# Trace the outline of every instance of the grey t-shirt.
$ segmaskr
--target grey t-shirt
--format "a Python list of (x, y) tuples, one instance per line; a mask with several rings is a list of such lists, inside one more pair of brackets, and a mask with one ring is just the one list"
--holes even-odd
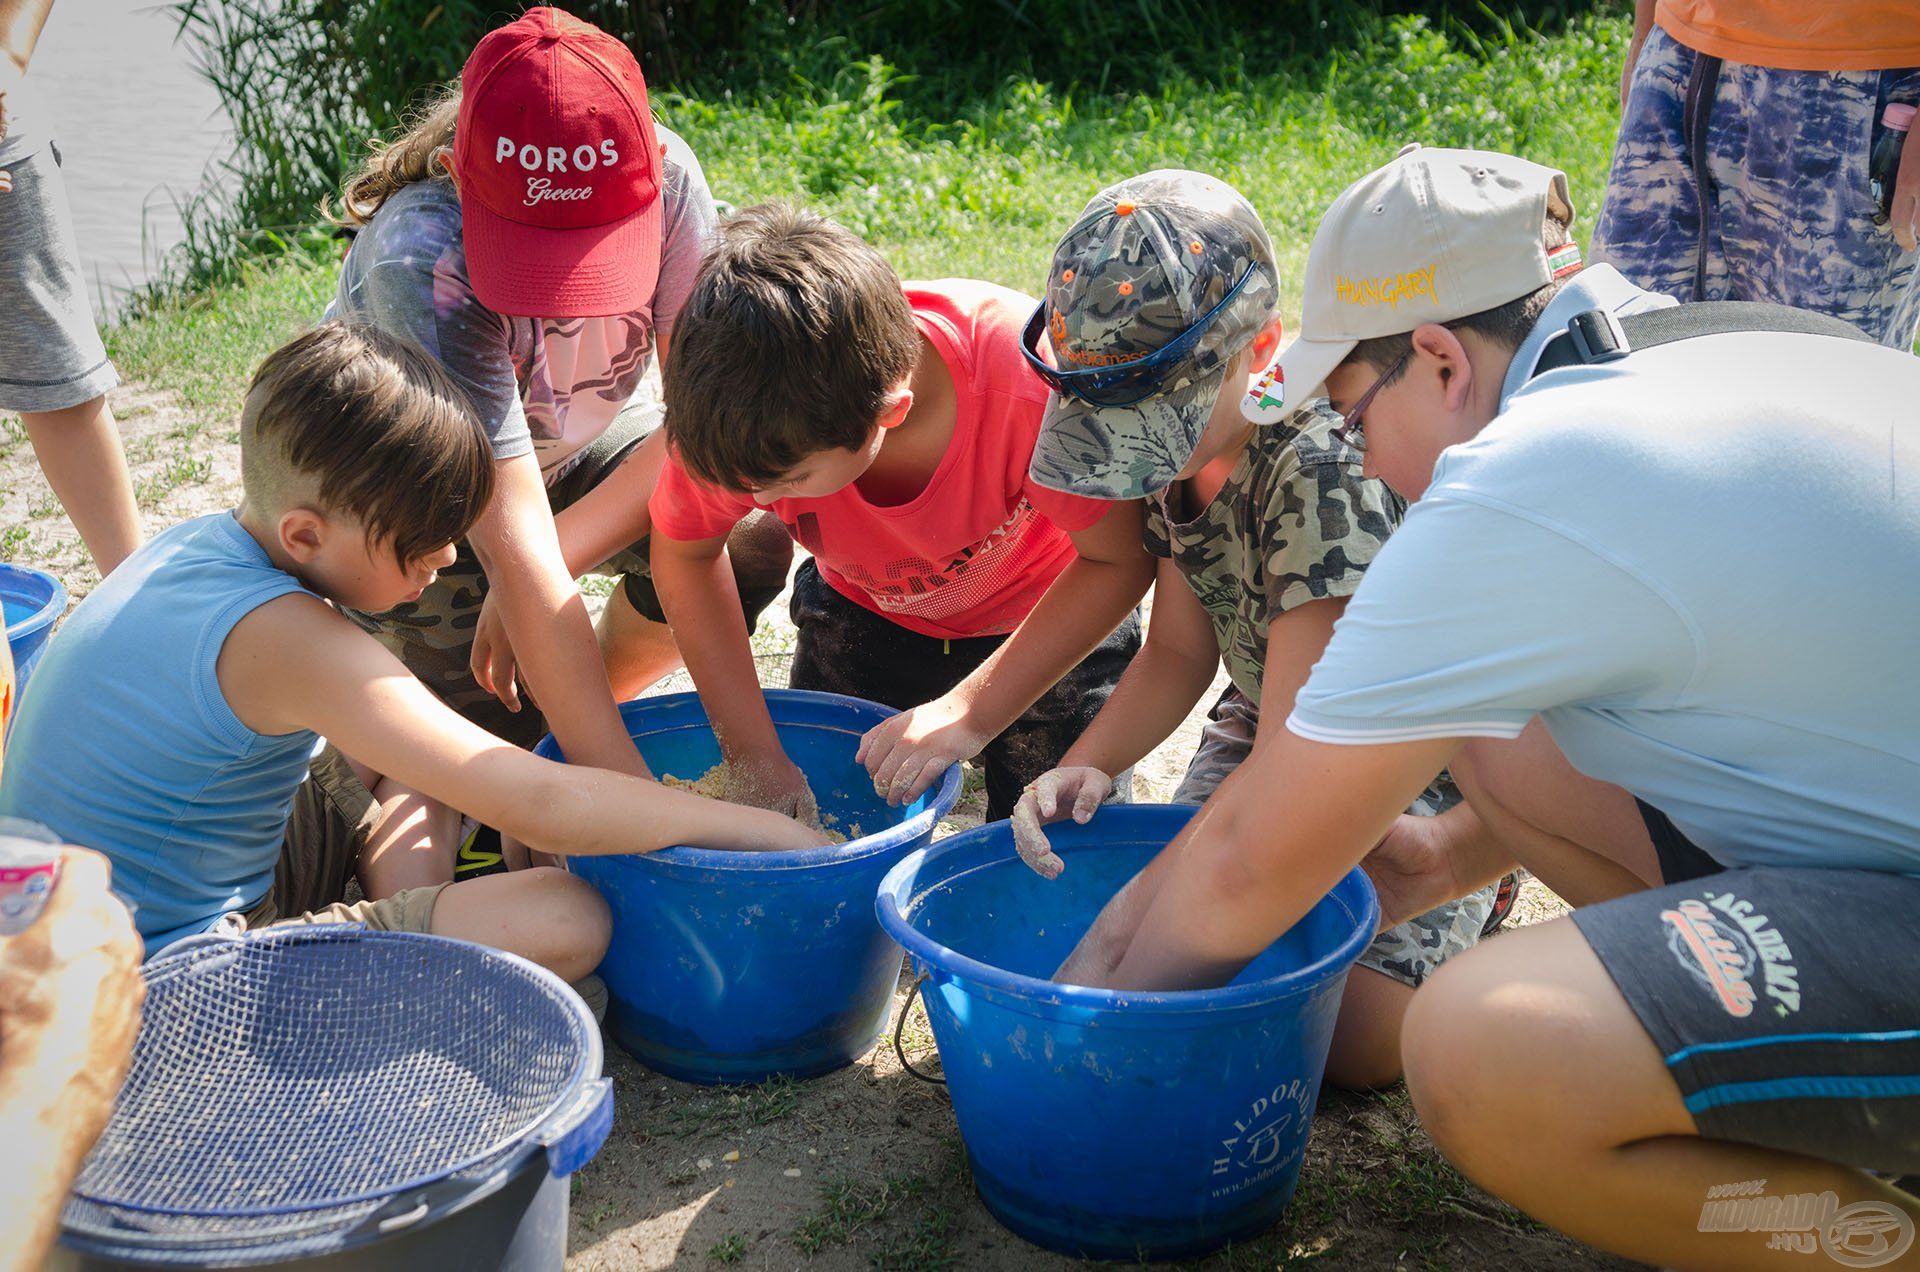
[(682, 139), (663, 127), (663, 239), (659, 279), (649, 304), (628, 314), (592, 318), (529, 318), (499, 314), (480, 303), (469, 282), (457, 194), (448, 180), (420, 181), (393, 194), (360, 233), (347, 256), (328, 316), (368, 321), (420, 343), (466, 388), (486, 426), (496, 460), (534, 453), (549, 484), (565, 473), (581, 449), (601, 434), (632, 398), (687, 298), (717, 219), (712, 197), (697, 161)]

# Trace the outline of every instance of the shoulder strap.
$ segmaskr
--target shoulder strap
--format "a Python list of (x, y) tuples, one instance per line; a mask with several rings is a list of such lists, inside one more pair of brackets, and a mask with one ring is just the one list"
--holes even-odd
[(1717, 301), (1687, 304), (1620, 317), (1601, 309), (1583, 311), (1568, 322), (1568, 330), (1549, 339), (1531, 376), (1566, 367), (1602, 363), (1624, 357), (1633, 351), (1700, 336), (1755, 331), (1816, 335), (1864, 341), (1870, 337), (1843, 320), (1787, 306), (1750, 302)]

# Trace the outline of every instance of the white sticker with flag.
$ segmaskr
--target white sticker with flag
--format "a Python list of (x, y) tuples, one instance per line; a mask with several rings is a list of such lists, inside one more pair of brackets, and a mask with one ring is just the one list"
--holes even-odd
[(1259, 375), (1253, 378), (1241, 403), (1242, 415), (1250, 422), (1265, 425), (1281, 422), (1292, 412), (1286, 407), (1284, 379), (1278, 351), (1274, 359)]

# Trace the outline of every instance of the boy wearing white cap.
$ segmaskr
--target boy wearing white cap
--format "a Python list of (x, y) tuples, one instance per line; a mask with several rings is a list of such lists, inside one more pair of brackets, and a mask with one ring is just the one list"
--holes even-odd
[[(1340, 195), (1322, 223), (1309, 258), (1302, 337), (1280, 359), (1282, 397), (1323, 384), (1375, 474), (1417, 502), (1371, 567), (1281, 731), (1254, 750), (1233, 786), (1110, 907), (1086, 942), (1102, 985), (1133, 988), (1218, 984), (1286, 929), (1353, 864), (1365, 858), (1390, 923), (1523, 864), (1579, 908), (1569, 918), (1521, 929), (1458, 961), (1416, 994), (1402, 1032), (1408, 1083), (1428, 1129), (1450, 1158), (1481, 1185), (1571, 1235), (1645, 1262), (1691, 1268), (1799, 1267), (1814, 1246), (1849, 1266), (1912, 1266), (1920, 1202), (1867, 1173), (1920, 1171), (1920, 949), (1910, 937), (1920, 898), (1920, 678), (1911, 675), (1911, 634), (1920, 623), (1920, 436), (1912, 427), (1920, 364), (1824, 317), (1749, 306), (1675, 308), (1604, 266), (1562, 275), (1570, 203), (1563, 174), (1503, 154), (1411, 148)], [(1397, 818), (1441, 766), (1451, 765), (1467, 803), (1438, 819)]]
[[(1405, 502), (1385, 484), (1362, 475), (1362, 456), (1345, 441), (1341, 419), (1322, 403), (1272, 410), (1265, 380), (1247, 388), (1253, 371), (1271, 361), (1281, 339), (1277, 271), (1269, 238), (1253, 206), (1226, 182), (1196, 171), (1160, 170), (1125, 180), (1096, 195), (1056, 246), (1044, 302), (1029, 327), (1028, 360), (1054, 390), (1030, 467), (1033, 480), (1066, 494), (1146, 502), (1145, 547), (1160, 561), (1150, 633), (1105, 706), (1056, 767), (1031, 784), (1012, 814), (1016, 841), (1036, 871), (1055, 877), (1065, 864), (1049, 848), (1039, 823), (1070, 814), (1085, 822), (1121, 775), (1166, 737), (1205, 693), (1223, 661), (1233, 682), (1216, 704), (1174, 802), (1205, 804), (1251, 753), (1264, 711), (1269, 732), (1279, 727), (1353, 591), (1405, 512)], [(1327, 1066), (1328, 1080), (1351, 1089), (1384, 1086), (1400, 1078), (1399, 1025), (1416, 988), (1447, 958), (1473, 945), (1489, 925), (1495, 890), (1490, 886), (1380, 932), (1348, 980)], [(1459, 800), (1443, 773), (1413, 800), (1409, 814), (1429, 817)], [(1035, 346), (1046, 330), (1047, 359)]]

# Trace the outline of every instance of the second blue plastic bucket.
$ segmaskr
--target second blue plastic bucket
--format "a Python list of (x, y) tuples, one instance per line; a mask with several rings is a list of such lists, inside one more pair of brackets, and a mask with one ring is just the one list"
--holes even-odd
[(1017, 858), (1007, 822), (990, 823), (917, 852), (890, 871), (876, 903), (881, 922), (928, 977), (922, 990), (977, 1189), (994, 1216), (1030, 1242), (1101, 1260), (1193, 1257), (1263, 1231), (1280, 1217), (1292, 1195), (1305, 1150), (1347, 970), (1373, 938), (1379, 913), (1372, 886), (1357, 868), (1228, 986), (1213, 990), (1169, 993), (1117, 992), (1062, 985), (1047, 979), (1091, 925), (1100, 908), (1184, 826), (1195, 810), (1186, 806), (1105, 806), (1086, 826), (1062, 823), (1048, 830), (1067, 867), (1056, 881), (1041, 880)]
[(3, 608), (7, 640), (14, 665), (16, 693), (23, 691), (52, 633), (53, 625), (67, 605), (67, 591), (57, 577), (43, 571), (0, 562), (0, 608)]
[[(731, 852), (679, 847), (648, 854), (570, 858), (568, 868), (597, 888), (612, 910), (614, 937), (599, 972), (609, 988), (608, 1026), (618, 1044), (653, 1069), (683, 1080), (707, 1084), (756, 1082), (775, 1075), (807, 1077), (844, 1067), (869, 1051), (886, 1025), (902, 953), (876, 922), (871, 901), (885, 873), (906, 854), (926, 843), (961, 791), (958, 765), (915, 803), (891, 809), (874, 793), (869, 775), (854, 759), (860, 736), (894, 711), (863, 700), (816, 692), (772, 689), (765, 694), (782, 745), (807, 776), (823, 813), (833, 814), (842, 833), (865, 832), (842, 845), (783, 853)], [(697, 695), (686, 693), (623, 703), (621, 715), (654, 773), (695, 780), (721, 760), (718, 744)], [(535, 752), (559, 757), (551, 736)]]

